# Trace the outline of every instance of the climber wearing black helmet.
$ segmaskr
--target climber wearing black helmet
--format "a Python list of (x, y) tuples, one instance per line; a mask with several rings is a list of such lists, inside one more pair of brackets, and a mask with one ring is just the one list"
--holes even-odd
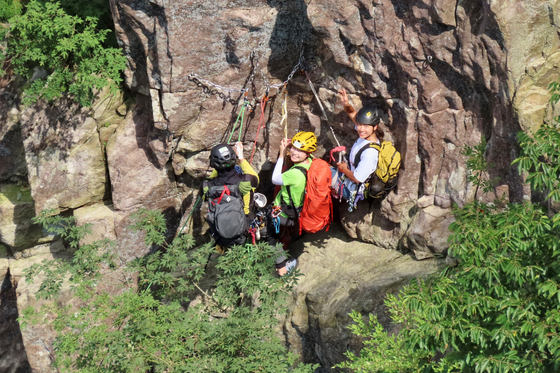
[(219, 144), (212, 148), (210, 155), (210, 166), (215, 169), (203, 184), (203, 198), (208, 201), (208, 210), (207, 219), (210, 225), (211, 234), (216, 241), (218, 251), (223, 252), (224, 248), (235, 245), (240, 245), (245, 243), (248, 226), (247, 220), (252, 210), (253, 198), (253, 191), (258, 185), (259, 180), (257, 174), (243, 156), (243, 146), (241, 142), (236, 142), (235, 148), (227, 144)]
[(335, 191), (351, 204), (355, 206), (357, 202), (356, 198), (363, 198), (363, 190), (364, 184), (376, 170), (378, 162), (378, 151), (368, 146), (371, 143), (379, 144), (383, 143), (384, 133), (378, 126), (382, 119), (383, 111), (376, 106), (366, 106), (356, 112), (350, 103), (347, 95), (346, 90), (342, 89), (338, 92), (342, 103), (346, 112), (355, 124), (355, 128), (359, 137), (353, 145), (349, 155), (349, 164), (342, 162), (337, 163), (337, 169), (333, 169), (333, 183)]

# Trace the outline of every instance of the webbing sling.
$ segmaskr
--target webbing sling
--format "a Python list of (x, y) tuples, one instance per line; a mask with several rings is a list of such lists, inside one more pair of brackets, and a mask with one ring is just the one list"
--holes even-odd
[(238, 123), (240, 118), (241, 118), (241, 120), (239, 128), (239, 132), (238, 141), (241, 141), (242, 132), (242, 128), (244, 119), (245, 110), (249, 103), (246, 99), (243, 103), (239, 113), (235, 122), (233, 126), (232, 131), (228, 139), (227, 143), (229, 144), (231, 141), (232, 136), (236, 129), (237, 123)]
[(284, 126), (284, 138), (286, 139), (288, 138), (287, 133), (287, 124), (288, 126), (287, 119), (288, 114), (287, 109), (287, 99), (288, 97), (286, 89), (284, 92), (284, 100), (282, 104), (282, 116), (280, 124), (281, 128), (283, 124)]
[(265, 114), (265, 110), (266, 104), (269, 98), (266, 94), (265, 96), (262, 97), (260, 105), (261, 105), (261, 114), (259, 122), (259, 126), (258, 126), (254, 144), (249, 164), (252, 164), (253, 157), (255, 153), (258, 137), (261, 127), (264, 127), (265, 123), (263, 123)]

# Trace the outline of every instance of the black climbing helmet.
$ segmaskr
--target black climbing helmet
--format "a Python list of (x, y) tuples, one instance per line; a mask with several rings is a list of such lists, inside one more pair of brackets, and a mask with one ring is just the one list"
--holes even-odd
[(225, 144), (220, 144), (213, 147), (210, 154), (210, 166), (217, 170), (225, 170), (234, 167), (237, 159), (236, 154), (232, 146)]
[(375, 106), (366, 106), (359, 110), (354, 120), (358, 123), (375, 126), (379, 123), (383, 115), (382, 110)]

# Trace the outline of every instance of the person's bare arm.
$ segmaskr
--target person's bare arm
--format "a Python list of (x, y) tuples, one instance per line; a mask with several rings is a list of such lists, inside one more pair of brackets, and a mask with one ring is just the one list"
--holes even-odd
[(338, 91), (338, 92), (341, 102), (345, 111), (349, 116), (351, 120), (355, 123), (355, 118), (357, 114), (357, 112), (351, 104), (350, 105), (349, 99), (346, 92), (344, 88), (343, 88)]
[(283, 182), (281, 174), (282, 174), (282, 170), (284, 158), (286, 154), (286, 150), (288, 146), (291, 142), (291, 139), (283, 139), (280, 144), (279, 152), (279, 156), (275, 167), (273, 171), (272, 179), (272, 183), (276, 185), (283, 185)]

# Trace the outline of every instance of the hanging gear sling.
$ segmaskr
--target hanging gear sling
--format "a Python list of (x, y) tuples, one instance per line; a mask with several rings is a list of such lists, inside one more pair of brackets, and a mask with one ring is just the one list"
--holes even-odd
[(264, 128), (265, 123), (264, 120), (266, 104), (269, 98), (267, 94), (265, 94), (262, 98), (260, 103), (261, 107), (261, 114), (259, 122), (259, 126), (258, 126), (253, 148), (251, 156), (249, 163), (252, 164), (252, 162), (255, 152), (258, 139), (258, 136), (261, 128)]
[(231, 141), (233, 134), (236, 130), (237, 128), (237, 124), (241, 117), (241, 119), (238, 132), (238, 141), (241, 141), (243, 124), (245, 111), (249, 103), (247, 99), (245, 99), (241, 107), (240, 111), (234, 124), (230, 135), (227, 142), (229, 144)]
[(288, 95), (287, 97), (287, 92), (285, 89), (284, 94), (284, 100), (282, 104), (282, 116), (280, 124), (281, 128), (283, 124), (284, 126), (284, 139), (288, 139), (287, 132), (287, 118), (288, 114), (287, 109), (287, 101)]

